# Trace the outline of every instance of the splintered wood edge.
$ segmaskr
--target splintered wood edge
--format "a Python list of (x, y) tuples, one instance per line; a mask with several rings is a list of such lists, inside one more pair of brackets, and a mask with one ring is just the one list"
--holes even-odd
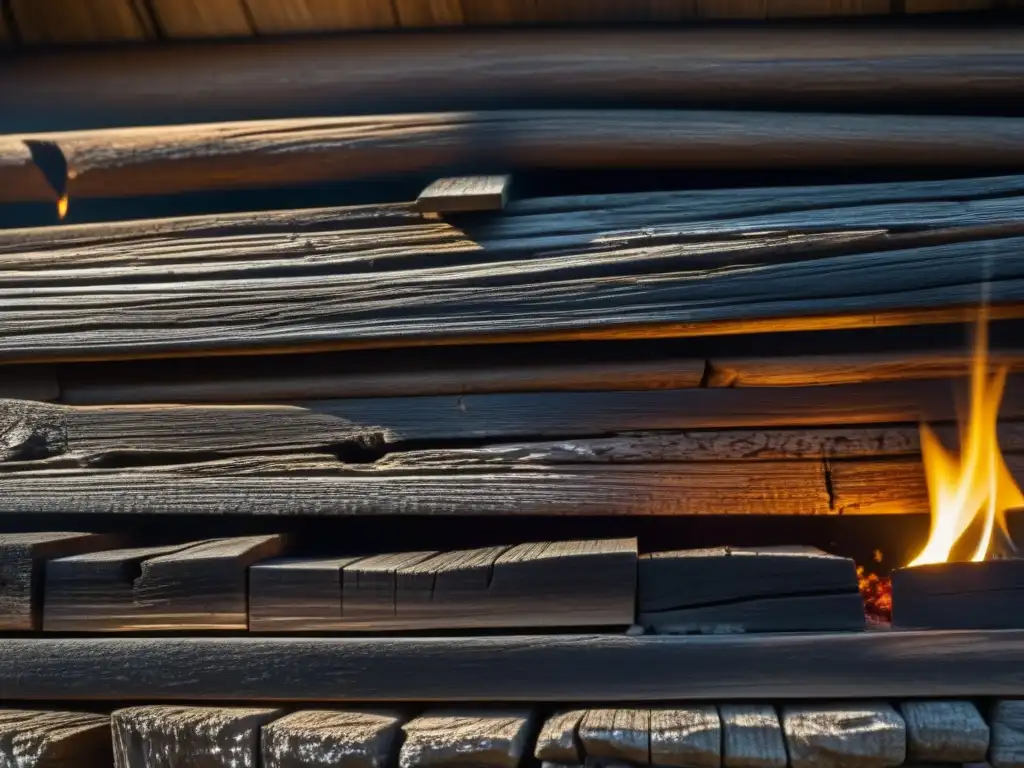
[(444, 213), (498, 211), (503, 209), (507, 203), (512, 179), (511, 175), (499, 175), (495, 176), (473, 176), (444, 178), (436, 180), (424, 189), (417, 199), (415, 206), (421, 213)]

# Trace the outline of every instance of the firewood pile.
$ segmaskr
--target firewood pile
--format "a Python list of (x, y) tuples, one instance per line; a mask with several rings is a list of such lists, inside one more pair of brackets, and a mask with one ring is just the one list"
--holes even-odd
[[(936, 765), (1024, 766), (1024, 569), (1014, 547), (1024, 470), (1024, 29), (1012, 12), (921, 21), (916, 12), (958, 10), (947, 3), (737, 1), (730, 16), (885, 14), (902, 18), (821, 24), (479, 29), (574, 20), (646, 22), (722, 15), (725, 3), (524, 3), (420, 2), (20, 2), (0, 6), (0, 290), (0, 768), (138, 767), (561, 768), (891, 768)], [(292, 33), (357, 29), (374, 33), (303, 37)]]

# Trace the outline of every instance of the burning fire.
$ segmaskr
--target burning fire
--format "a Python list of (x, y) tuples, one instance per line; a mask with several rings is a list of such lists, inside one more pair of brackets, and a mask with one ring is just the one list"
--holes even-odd
[(915, 566), (959, 560), (979, 561), (1015, 551), (1005, 521), (1005, 511), (1010, 508), (1024, 506), (1024, 496), (1008, 469), (998, 445), (997, 432), (998, 411), (1006, 380), (1007, 371), (1004, 366), (990, 374), (988, 362), (987, 317), (983, 311), (977, 326), (970, 382), (970, 399), (968, 417), (960, 426), (960, 457), (956, 456), (945, 448), (931, 428), (924, 424), (920, 426), (921, 446), (931, 510), (931, 529), (925, 549), (909, 564)]

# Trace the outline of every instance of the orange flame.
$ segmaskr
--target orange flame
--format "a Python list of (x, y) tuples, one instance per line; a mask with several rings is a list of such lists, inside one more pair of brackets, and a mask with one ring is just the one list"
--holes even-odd
[(66, 193), (57, 199), (57, 212), (59, 220), (63, 220), (66, 216), (68, 211), (69, 201)]
[(989, 375), (986, 316), (983, 310), (977, 327), (971, 373), (970, 399), (968, 420), (960, 425), (960, 457), (946, 450), (929, 426), (922, 424), (920, 430), (922, 452), (931, 510), (931, 528), (927, 545), (909, 566), (947, 562), (954, 558), (953, 550), (970, 528), (981, 529), (970, 561), (981, 561), (991, 556), (994, 535), (1002, 535), (1002, 541), (1011, 542), (1004, 515), (1008, 508), (1024, 506), (1024, 496), (1008, 469), (998, 444), (997, 432), (998, 412), (1006, 380), (1007, 370), (1004, 366)]

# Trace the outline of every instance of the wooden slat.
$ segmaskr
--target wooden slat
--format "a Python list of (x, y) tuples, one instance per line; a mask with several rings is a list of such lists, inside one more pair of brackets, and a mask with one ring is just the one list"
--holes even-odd
[(476, 212), (501, 210), (506, 204), (512, 176), (484, 176), (456, 177), (440, 179), (432, 183), (421, 192), (416, 202), (416, 209), (424, 213)]
[(392, 173), (446, 170), (482, 157), (498, 156), (512, 167), (527, 165), (557, 168), (737, 168), (880, 167), (925, 164), (941, 154), (947, 167), (1000, 168), (1024, 165), (1023, 119), (1008, 117), (891, 116), (679, 111), (560, 110), (275, 120), (25, 135), (17, 139), (54, 142), (65, 157), (68, 168), (67, 188), (70, 199), (170, 194), (343, 180)]
[(664, 633), (738, 631), (749, 632), (782, 631), (855, 631), (864, 629), (864, 605), (859, 594), (855, 562), (808, 548), (718, 548), (714, 549), (655, 553), (641, 556), (638, 581), (637, 623)]
[(345, 626), (342, 620), (342, 571), (344, 567), (358, 561), (359, 557), (336, 557), (332, 558), (279, 558), (255, 564), (249, 569), (249, 630), (255, 632), (339, 630)]
[(767, 17), (773, 18), (816, 17), (849, 16), (886, 14), (892, 12), (892, 0), (767, 0)]
[(45, 563), (49, 559), (106, 549), (117, 545), (120, 537), (113, 535), (70, 532), (36, 532), (32, 533), (0, 533), (0, 631), (27, 631), (40, 629), (42, 617)]
[(399, 768), (443, 768), (468, 762), (483, 768), (517, 768), (529, 750), (535, 718), (529, 710), (440, 710), (430, 710), (402, 725), (405, 736), (399, 755)]
[(154, 765), (179, 765), (192, 763), (218, 768), (260, 768), (260, 735), (261, 727), (279, 718), (285, 711), (273, 709), (170, 706), (139, 706), (115, 711), (111, 717), (116, 765), (120, 768), (147, 768)]
[(147, 21), (132, 0), (38, 0), (9, 0), (9, 5), (23, 44), (75, 43), (93, 43), (113, 41), (142, 40), (147, 37)]
[(263, 35), (303, 32), (361, 29), (386, 29), (398, 25), (393, 3), (376, 0), (348, 0), (341, 2), (334, 0), (246, 0), (257, 33)]
[(254, 536), (164, 547), (107, 551), (52, 560), (48, 563), (43, 627), (45, 631), (89, 632), (148, 631), (244, 630), (248, 628), (248, 567), (258, 561), (281, 554), (285, 542), (281, 536)]
[(254, 31), (246, 12), (246, 4), (249, 0), (149, 0), (149, 5), (152, 9), (162, 33), (171, 38), (246, 37), (252, 35)]
[(261, 742), (262, 768), (305, 768), (343, 764), (352, 768), (388, 768), (393, 765), (401, 735), (400, 728), (405, 718), (400, 713), (389, 711), (360, 711), (305, 710), (292, 713), (263, 726), (261, 730)]
[(0, 709), (0, 764), (28, 768), (110, 768), (113, 759), (110, 718), (104, 715), (79, 712), (39, 711), (12, 709)]
[[(850, 28), (834, 24), (804, 29), (694, 29), (526, 31), (500, 36), (463, 30), (451, 34), (387, 36), (345, 40), (264, 41), (254, 45), (220, 44), (189, 48), (186, 53), (155, 48), (109, 52), (56, 53), (34, 60), (32, 68), (0, 64), (0, 101), (10, 108), (9, 124), (31, 126), (22, 130), (46, 130), (55, 123), (76, 126), (243, 119), (256, 114), (300, 116), (323, 113), (325, 104), (350, 114), (384, 111), (488, 109), (511, 104), (527, 107), (564, 106), (568, 98), (579, 103), (704, 103), (736, 108), (745, 104), (796, 103), (814, 110), (865, 99), (898, 107), (922, 98), (936, 105), (966, 98), (1010, 104), (1024, 93), (1024, 61), (1018, 28), (1002, 24), (984, 28)], [(459, 0), (396, 0), (402, 27), (463, 23)]]
[(463, 22), (464, 16), (462, 6), (462, 0), (395, 0), (394, 6), (400, 26), (406, 28), (440, 27), (457, 26)]
[(591, 706), (606, 702), (789, 700), (818, 698), (835, 701), (854, 699), (1020, 697), (1024, 692), (1024, 630), (997, 631), (806, 633), (701, 637), (632, 637), (621, 635), (565, 635), (426, 638), (178, 638), (0, 639), (0, 673), (10, 700), (130, 700), (386, 702), (405, 701), (454, 703), (465, 702), (578, 702)]
[[(829, 474), (835, 509), (842, 514), (886, 514), (903, 512), (911, 510), (925, 511), (929, 509), (927, 490), (923, 468), (919, 458), (912, 458), (871, 461), (836, 461), (830, 463)], [(1008, 464), (1016, 476), (1024, 478), (1024, 464), (1018, 456), (1008, 458)]]
[(902, 9), (907, 13), (936, 13), (991, 10), (996, 6), (992, 0), (903, 0)]
[(697, 12), (700, 17), (720, 19), (763, 19), (767, 12), (767, 0), (697, 0)]

